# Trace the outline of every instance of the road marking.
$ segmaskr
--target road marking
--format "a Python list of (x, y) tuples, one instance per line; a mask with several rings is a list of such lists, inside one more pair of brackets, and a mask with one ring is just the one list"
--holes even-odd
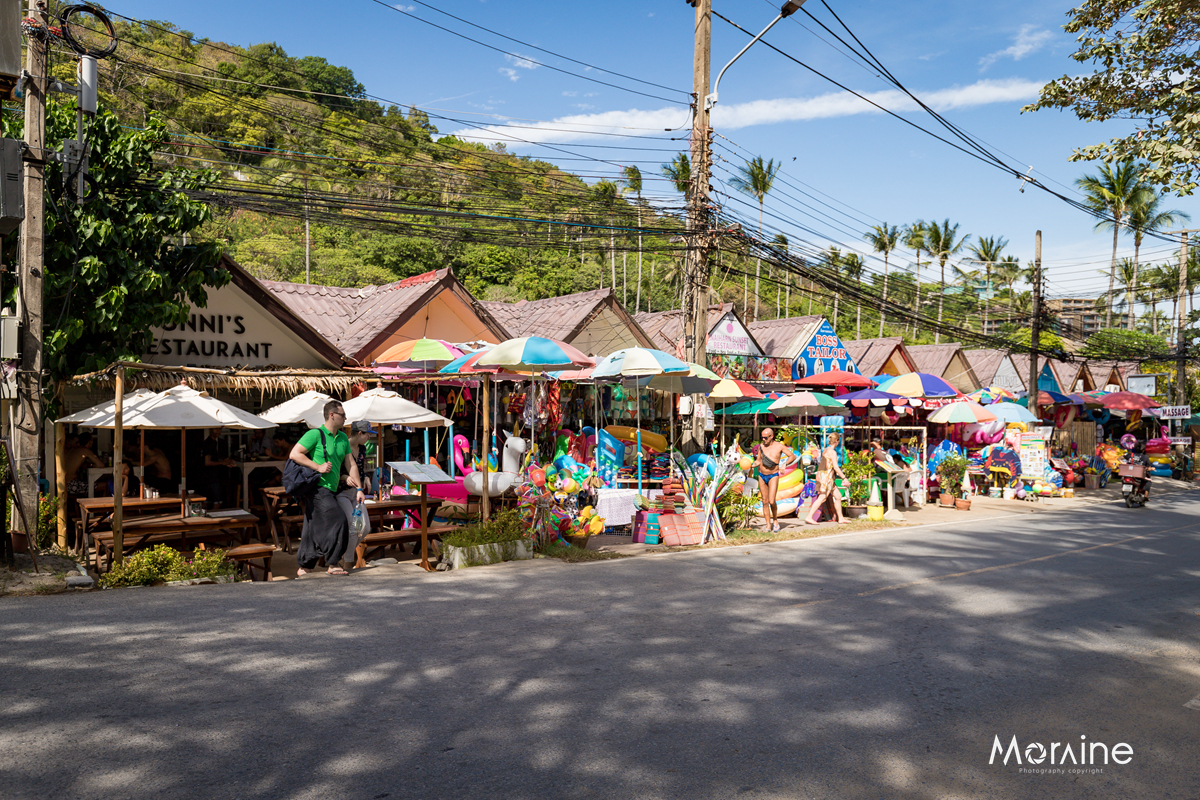
[[(1119, 545), (1164, 533), (1167, 529), (1163, 529), (1102, 544), (1060, 552), (1030, 559), (985, 567), (960, 572), (931, 576), (913, 581), (885, 586), (870, 590), (785, 606), (785, 608), (797, 608), (823, 604), (850, 597), (868, 597), (885, 592), (898, 590), (938, 581), (974, 575), (1036, 563)], [(1200, 524), (1170, 529), (1179, 532), (1200, 526)]]
[(1198, 696), (1184, 704), (1184, 707), (1190, 709), (1200, 711), (1200, 696)]

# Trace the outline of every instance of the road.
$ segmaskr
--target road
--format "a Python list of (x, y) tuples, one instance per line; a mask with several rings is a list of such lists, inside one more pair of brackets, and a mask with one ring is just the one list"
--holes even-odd
[[(961, 524), (861, 533), (804, 541), (572, 565), (542, 560), (442, 574), (359, 575), (268, 584), (129, 590), (0, 600), (0, 796), (8, 798), (640, 798), (1197, 798), (1200, 751), (1200, 695), (1200, 491), (1164, 497), (1142, 511), (1111, 505), (990, 519), (965, 511)], [(989, 758), (996, 736), (1008, 747), (1015, 735), (1023, 758), (1029, 743), (1126, 743), (1133, 756), (1085, 774), (1026, 773), (1034, 765)]]

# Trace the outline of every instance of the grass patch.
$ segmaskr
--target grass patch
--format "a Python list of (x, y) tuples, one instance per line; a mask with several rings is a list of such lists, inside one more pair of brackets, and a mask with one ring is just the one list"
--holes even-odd
[(727, 539), (703, 545), (703, 547), (718, 547), (816, 538), (839, 533), (858, 531), (877, 530), (899, 527), (903, 527), (901, 524), (887, 521), (878, 522), (863, 519), (850, 521), (844, 525), (823, 524), (814, 526), (802, 524), (796, 527), (786, 528), (773, 534), (764, 530), (742, 529), (727, 532)]
[(65, 584), (56, 584), (43, 583), (36, 586), (33, 592), (37, 595), (42, 595), (57, 594), (65, 590)]
[(543, 548), (541, 554), (546, 557), (555, 558), (570, 563), (575, 563), (605, 560), (630, 557), (626, 554), (613, 552), (590, 550), (554, 542)]

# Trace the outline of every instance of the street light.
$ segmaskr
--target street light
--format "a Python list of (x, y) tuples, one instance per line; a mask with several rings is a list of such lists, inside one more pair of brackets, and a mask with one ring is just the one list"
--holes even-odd
[(799, 10), (806, 0), (789, 0), (783, 4), (778, 16), (773, 20), (739, 52), (734, 57), (720, 72), (713, 87), (713, 91), (705, 97), (705, 110), (709, 110), (718, 102), (718, 92), (720, 81), (724, 74), (748, 49), (765, 35), (775, 24)]

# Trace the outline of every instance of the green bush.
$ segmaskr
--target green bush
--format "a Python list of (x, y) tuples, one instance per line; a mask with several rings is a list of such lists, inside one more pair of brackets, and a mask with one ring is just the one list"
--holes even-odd
[(116, 565), (100, 579), (101, 587), (108, 588), (148, 585), (161, 581), (172, 581), (232, 574), (235, 570), (235, 565), (225, 560), (225, 550), (198, 551), (191, 560), (185, 560), (181, 553), (168, 545), (160, 544), (151, 549), (140, 551), (124, 559), (120, 565)]
[(60, 500), (56, 497), (41, 495), (39, 497), (36, 537), (36, 544), (39, 550), (48, 550), (55, 542), (57, 530), (57, 513)]
[(743, 494), (740, 486), (736, 486), (717, 500), (717, 512), (725, 530), (730, 531), (746, 527), (752, 517), (756, 514), (755, 507), (761, 498), (756, 494), (748, 497)]
[(488, 521), (468, 526), (442, 537), (442, 541), (447, 545), (455, 547), (468, 547), (499, 542), (513, 541), (528, 538), (528, 528), (514, 508), (498, 514)]
[(858, 452), (847, 451), (843, 471), (845, 475), (849, 493), (848, 505), (865, 505), (869, 496), (870, 478), (874, 476), (876, 470), (870, 451)]

